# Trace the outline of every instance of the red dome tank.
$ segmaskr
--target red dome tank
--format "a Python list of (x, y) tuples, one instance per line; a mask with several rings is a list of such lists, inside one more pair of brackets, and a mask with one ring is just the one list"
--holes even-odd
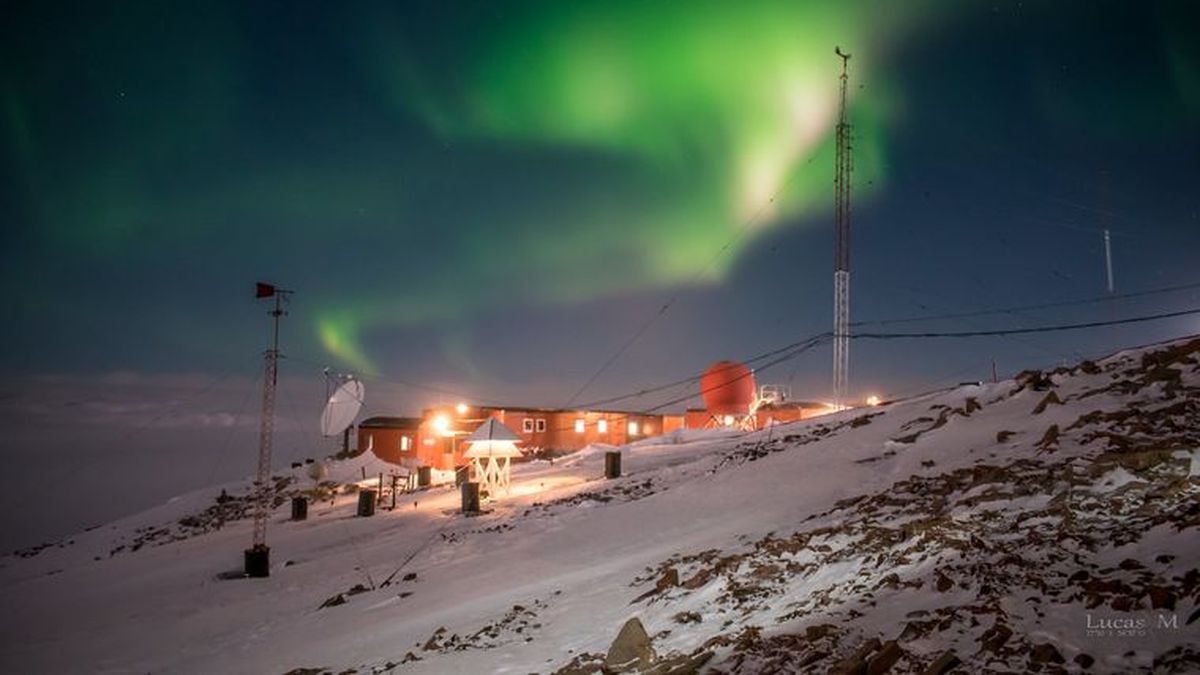
[(744, 364), (723, 360), (712, 364), (703, 374), (700, 381), (700, 387), (705, 406), (709, 413), (717, 415), (747, 415), (755, 397), (756, 386), (753, 374)]

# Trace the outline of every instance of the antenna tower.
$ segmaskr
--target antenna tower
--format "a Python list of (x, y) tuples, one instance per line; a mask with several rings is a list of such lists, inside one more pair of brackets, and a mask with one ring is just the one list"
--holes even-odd
[(852, 164), (851, 151), (851, 126), (847, 120), (846, 105), (849, 54), (835, 46), (835, 54), (842, 59), (838, 124), (836, 130), (835, 191), (835, 218), (833, 372), (834, 405), (839, 411), (845, 407), (847, 394), (849, 352), (849, 253), (850, 195)]
[(287, 314), (283, 306), (289, 299), (292, 292), (261, 282), (256, 285), (256, 298), (274, 298), (274, 305), (269, 313), (273, 321), (272, 347), (265, 352), (265, 366), (260, 423), (259, 452), (255, 484), (256, 492), (252, 548), (245, 550), (245, 572), (249, 577), (269, 577), (269, 548), (266, 544), (266, 524), (270, 509), (271, 496), (268, 484), (270, 471), (273, 429), (273, 417), (277, 377), (279, 330), (280, 317)]

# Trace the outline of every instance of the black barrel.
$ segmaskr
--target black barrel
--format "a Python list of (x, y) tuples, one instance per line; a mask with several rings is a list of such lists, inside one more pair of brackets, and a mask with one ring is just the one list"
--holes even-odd
[(302, 496), (292, 497), (291, 506), (291, 519), (294, 521), (301, 521), (306, 520), (308, 508), (308, 499)]
[(244, 569), (246, 576), (256, 578), (264, 578), (269, 576), (270, 562), (270, 550), (268, 546), (263, 545), (250, 548), (244, 550)]
[(376, 490), (363, 489), (365, 490), (360, 490), (358, 502), (357, 513), (358, 517), (369, 517), (374, 515), (376, 503)]
[(621, 474), (621, 453), (618, 451), (605, 452), (605, 478), (610, 479), (620, 478)]
[(467, 514), (476, 514), (480, 512), (480, 487), (479, 483), (473, 482), (465, 482), (460, 486), (462, 503), (462, 513)]

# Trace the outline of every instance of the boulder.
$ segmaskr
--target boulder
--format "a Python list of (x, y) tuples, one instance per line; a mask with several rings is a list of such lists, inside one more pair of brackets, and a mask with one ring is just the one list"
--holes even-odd
[(1151, 609), (1158, 609), (1175, 610), (1175, 592), (1164, 586), (1152, 586), (1147, 591), (1150, 595), (1150, 605)]
[(626, 622), (611, 645), (605, 658), (605, 667), (614, 670), (630, 667), (646, 667), (652, 664), (656, 656), (650, 639), (643, 625), (637, 617), (633, 617)]
[(953, 651), (947, 651), (934, 661), (923, 671), (922, 675), (944, 675), (962, 663)]
[(1064, 659), (1058, 649), (1049, 643), (1042, 643), (1034, 646), (1030, 653), (1030, 660), (1034, 663), (1063, 663)]
[(896, 641), (892, 640), (885, 643), (877, 653), (871, 657), (867, 664), (867, 675), (882, 675), (888, 671), (900, 658), (904, 652), (899, 646)]
[(982, 646), (982, 650), (995, 652), (1006, 643), (1013, 633), (1011, 629), (1004, 624), (998, 622), (981, 636)]
[(669, 566), (658, 580), (656, 584), (656, 589), (660, 592), (679, 585), (679, 577), (677, 569)]
[(1063, 403), (1055, 391), (1052, 390), (1041, 399), (1032, 412), (1032, 414), (1037, 415), (1045, 411), (1049, 405), (1062, 405)]

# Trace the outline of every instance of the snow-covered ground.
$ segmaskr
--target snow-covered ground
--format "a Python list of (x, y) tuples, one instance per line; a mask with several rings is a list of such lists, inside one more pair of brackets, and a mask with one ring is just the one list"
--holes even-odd
[(147, 512), (0, 561), (0, 670), (7, 672), (195, 672), (199, 673), (372, 672), (598, 672), (621, 626), (636, 616), (652, 638), (655, 655), (642, 669), (709, 668), (727, 672), (824, 672), (870, 665), (874, 672), (924, 672), (931, 664), (961, 662), (960, 671), (1192, 672), (1200, 668), (1200, 536), (1200, 340), (1179, 340), (1048, 373), (1024, 373), (1015, 380), (960, 388), (751, 433), (690, 432), (622, 447), (624, 476), (604, 480), (604, 447), (590, 448), (560, 461), (515, 466), (512, 494), (486, 504), (483, 516), (463, 517), (452, 486), (399, 495), (397, 509), (355, 518), (356, 497), (344, 485), (389, 469), (365, 456), (329, 467), (338, 494), (311, 504), (308, 521), (290, 522), (286, 496), (314, 485), (302, 468), (278, 473), (279, 503), (269, 527), (273, 570), (266, 580), (237, 578), (250, 536), (245, 481), (193, 492)]

